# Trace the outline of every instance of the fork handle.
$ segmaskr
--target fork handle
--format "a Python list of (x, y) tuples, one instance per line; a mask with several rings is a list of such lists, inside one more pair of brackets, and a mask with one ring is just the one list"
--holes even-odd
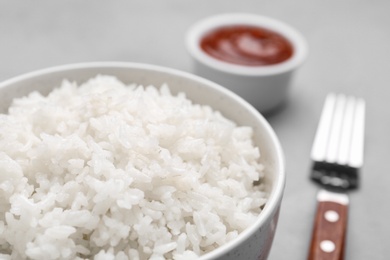
[(318, 193), (317, 199), (318, 201), (317, 209), (308, 259), (309, 260), (343, 260), (344, 258), (345, 245), (349, 200), (348, 196), (345, 194), (330, 192), (323, 190)]

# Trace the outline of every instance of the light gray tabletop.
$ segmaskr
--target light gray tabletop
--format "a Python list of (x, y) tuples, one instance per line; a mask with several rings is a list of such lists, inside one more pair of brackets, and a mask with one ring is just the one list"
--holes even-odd
[(285, 153), (287, 166), (287, 184), (275, 240), (269, 259), (273, 260), (288, 259), (306, 259), (314, 216), (317, 187), (308, 180), (311, 163), (309, 157), (311, 146), (325, 95), (332, 91), (360, 96), (366, 99), (367, 104), (365, 164), (361, 172), (361, 188), (352, 193), (348, 230), (346, 260), (389, 259), (390, 205), (390, 172), (387, 166), (390, 143), (390, 46), (390, 0), (332, 0), (328, 1), (290, 0), (247, 0), (233, 1), (219, 0), (207, 1), (203, 0), (193, 1), (174, 0), (158, 1), (145, 0), (141, 1), (77, 0), (58, 1), (48, 0), (23, 1), (19, 0), (0, 0), (0, 81), (33, 70), (70, 63), (94, 61), (126, 61), (147, 63), (165, 66), (192, 72), (191, 62), (184, 45), (184, 36), (188, 27), (201, 18), (215, 14), (230, 12), (245, 12), (265, 15), (285, 21), (303, 33), (309, 43), (310, 53), (307, 61), (295, 77), (289, 96), (289, 101), (285, 108), (267, 118), (279, 137)]

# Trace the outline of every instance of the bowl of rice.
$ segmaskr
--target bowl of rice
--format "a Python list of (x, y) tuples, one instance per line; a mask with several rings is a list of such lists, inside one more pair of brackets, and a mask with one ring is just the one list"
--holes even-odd
[(185, 72), (146, 64), (111, 62), (95, 62), (54, 67), (22, 75), (0, 83), (0, 259), (239, 259), (266, 259), (270, 250), (275, 232), (285, 183), (284, 157), (279, 142), (273, 130), (261, 114), (241, 97), (213, 82)]

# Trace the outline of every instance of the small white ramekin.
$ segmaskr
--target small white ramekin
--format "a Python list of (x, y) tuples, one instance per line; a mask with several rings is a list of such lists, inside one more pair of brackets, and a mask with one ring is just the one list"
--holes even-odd
[[(231, 90), (245, 99), (261, 112), (269, 112), (282, 104), (286, 100), (293, 73), (303, 62), (306, 58), (308, 50), (306, 42), (303, 36), (296, 30), (290, 26), (280, 21), (267, 17), (254, 14), (238, 13), (231, 13), (212, 16), (199, 21), (189, 28), (186, 37), (186, 45), (189, 52), (194, 61), (194, 73), (198, 75), (211, 80)], [(288, 60), (274, 65), (258, 66), (251, 66), (239, 65), (222, 61), (212, 57), (203, 51), (200, 45), (202, 38), (209, 32), (221, 27), (234, 25), (245, 25), (256, 26), (273, 31), (285, 37), (293, 45), (293, 55)]]

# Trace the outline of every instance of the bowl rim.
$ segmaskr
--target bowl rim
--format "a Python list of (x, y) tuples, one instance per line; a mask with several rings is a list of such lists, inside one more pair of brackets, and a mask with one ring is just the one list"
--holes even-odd
[[(301, 65), (306, 59), (308, 51), (308, 47), (305, 39), (301, 33), (291, 26), (284, 22), (273, 18), (256, 14), (246, 13), (225, 13), (211, 16), (202, 19), (193, 24), (187, 31), (185, 38), (185, 42), (187, 50), (194, 59), (204, 65), (220, 71), (238, 75), (259, 76), (275, 75), (293, 70)], [(231, 25), (248, 25), (261, 27), (276, 32), (285, 37), (293, 46), (294, 51), (292, 57), (287, 60), (277, 64), (262, 66), (248, 66), (231, 63), (219, 60), (209, 55), (202, 50), (199, 43), (203, 36), (207, 33), (218, 28)]]
[(102, 69), (107, 68), (116, 69), (114, 68), (142, 69), (160, 72), (189, 79), (203, 84), (235, 99), (250, 113), (260, 121), (270, 138), (272, 143), (275, 147), (276, 160), (279, 164), (277, 176), (277, 181), (266, 203), (264, 208), (257, 218), (255, 222), (243, 231), (234, 239), (199, 257), (200, 260), (207, 260), (222, 256), (229, 252), (231, 248), (239, 245), (248, 239), (262, 226), (266, 224), (279, 209), (283, 195), (286, 182), (285, 159), (281, 144), (276, 134), (271, 126), (264, 116), (245, 100), (231, 91), (214, 82), (191, 73), (172, 68), (162, 66), (143, 63), (131, 62), (105, 61), (74, 63), (50, 67), (33, 71), (16, 76), (4, 81), (0, 82), (0, 88), (6, 87), (13, 84), (47, 75), (54, 73), (83, 69)]

